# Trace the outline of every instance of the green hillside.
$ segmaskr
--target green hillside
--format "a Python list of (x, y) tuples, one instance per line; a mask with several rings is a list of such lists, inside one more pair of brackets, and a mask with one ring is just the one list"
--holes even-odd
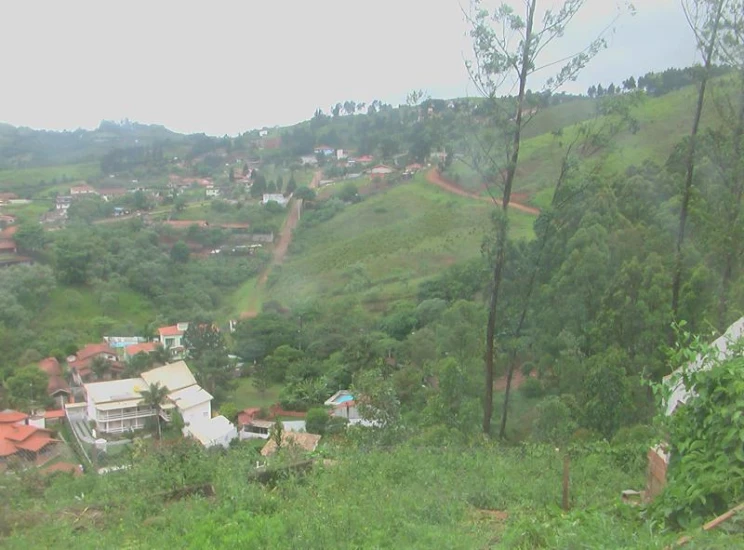
[[(360, 293), (371, 303), (415, 296), (420, 281), (455, 263), (479, 256), (483, 238), (488, 230), (491, 207), (488, 202), (482, 202), (449, 194), (424, 181), (424, 176), (420, 175), (410, 182), (399, 184), (386, 191), (370, 197), (357, 204), (348, 206), (328, 221), (307, 228), (302, 222), (296, 234), (287, 260), (270, 280), (267, 298), (291, 304), (315, 295), (340, 296)], [(534, 217), (516, 212), (513, 219), (514, 236), (518, 238), (531, 238)]]
[[(636, 131), (626, 129), (614, 137), (604, 162), (607, 173), (620, 172), (631, 166), (639, 166), (648, 161), (663, 165), (676, 145), (689, 134), (692, 123), (693, 111), (697, 90), (693, 85), (657, 97), (644, 96), (639, 104), (630, 110), (630, 115), (638, 122)], [(527, 127), (521, 149), (520, 164), (515, 182), (515, 192), (528, 194), (531, 203), (537, 206), (544, 206), (548, 197), (541, 190), (553, 185), (567, 147), (576, 137), (581, 122), (596, 118), (595, 125), (600, 126), (608, 121), (607, 117), (594, 117), (598, 100), (579, 100), (547, 108), (536, 116), (533, 122)], [(481, 178), (464, 159), (455, 161), (446, 174), (464, 188), (485, 195)], [(723, 94), (729, 93), (724, 89), (715, 95), (708, 95), (702, 123), (703, 128), (720, 126), (721, 119), (715, 104)], [(719, 86), (727, 83), (727, 77), (716, 79)]]

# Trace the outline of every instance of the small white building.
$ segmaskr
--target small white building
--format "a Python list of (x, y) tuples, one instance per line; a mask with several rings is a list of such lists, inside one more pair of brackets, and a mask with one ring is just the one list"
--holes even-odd
[(385, 165), (377, 165), (369, 170), (369, 173), (374, 176), (374, 175), (381, 176), (388, 175), (396, 171), (392, 167)]
[(282, 194), (278, 193), (276, 194), (264, 194), (261, 203), (262, 205), (266, 205), (270, 202), (275, 202), (284, 208), (288, 204), (289, 200)]
[(205, 192), (206, 197), (209, 198), (218, 197), (220, 194), (220, 189), (216, 187), (212, 186), (207, 186)]
[(698, 356), (694, 361), (678, 369), (663, 379), (666, 386), (671, 389), (671, 393), (666, 403), (666, 415), (668, 416), (674, 413), (675, 409), (686, 402), (692, 395), (693, 391), (688, 391), (682, 379), (682, 372), (695, 372), (712, 368), (716, 361), (723, 361), (732, 355), (731, 347), (744, 337), (744, 316), (728, 327), (725, 333), (711, 343), (711, 357)]
[(304, 166), (316, 166), (318, 163), (317, 157), (313, 155), (302, 155), (300, 158), (301, 164)]
[(331, 416), (344, 418), (350, 421), (358, 420), (361, 418), (358, 411), (354, 397), (348, 390), (340, 390), (324, 402), (324, 405), (331, 407)]
[(228, 420), (224, 416), (220, 415), (213, 418), (193, 422), (184, 428), (184, 435), (192, 437), (200, 442), (203, 446), (208, 448), (217, 446), (228, 447), (231, 441), (238, 438), (237, 428)]

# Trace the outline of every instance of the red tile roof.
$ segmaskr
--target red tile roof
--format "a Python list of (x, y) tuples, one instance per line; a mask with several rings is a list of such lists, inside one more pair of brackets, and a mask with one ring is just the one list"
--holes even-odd
[(59, 376), (62, 375), (62, 370), (57, 359), (54, 357), (48, 357), (40, 361), (38, 365), (42, 371), (51, 376), (55, 375)]
[(43, 448), (48, 444), (52, 443), (53, 441), (49, 436), (41, 433), (33, 433), (25, 440), (16, 444), (16, 448), (32, 452), (37, 452)]
[(60, 419), (65, 417), (65, 411), (61, 409), (56, 409), (58, 410), (48, 410), (44, 412), (44, 415), (45, 419), (49, 420)]
[(159, 343), (155, 342), (145, 342), (147, 343), (142, 343), (130, 345), (125, 348), (127, 355), (133, 356), (140, 352), (149, 353), (155, 352)]
[(14, 251), (16, 250), (16, 246), (14, 241), (10, 240), (0, 240), (0, 251), (6, 250)]
[(0, 424), (13, 424), (20, 421), (26, 420), (28, 417), (28, 415), (24, 413), (16, 411), (12, 411), (8, 411), (0, 412)]
[(61, 376), (53, 375), (49, 377), (47, 389), (47, 393), (51, 396), (59, 392), (71, 394), (71, 391), (69, 385), (65, 379)]
[(82, 362), (101, 354), (116, 355), (116, 351), (106, 343), (101, 343), (99, 344), (87, 344), (84, 348), (80, 349), (76, 355), (78, 361)]
[[(0, 424), (0, 456), (6, 457), (15, 454), (21, 450), (33, 452), (37, 452), (47, 445), (56, 441), (51, 438), (51, 431), (28, 425), (20, 425), (9, 423)], [(6, 417), (19, 416), (25, 419), (27, 415), (14, 411), (8, 411), (0, 414)]]
[(238, 421), (238, 427), (243, 426), (249, 423), (256, 418), (256, 417), (260, 412), (260, 408), (253, 407), (255, 408), (247, 408), (240, 412), (237, 417)]
[(158, 329), (159, 336), (179, 336), (184, 334), (184, 331), (180, 330), (177, 325), (162, 327)]
[(20, 227), (21, 226), (15, 225), (7, 227), (5, 229), (0, 232), (0, 235), (4, 238), (8, 238), (12, 237), (16, 234)]

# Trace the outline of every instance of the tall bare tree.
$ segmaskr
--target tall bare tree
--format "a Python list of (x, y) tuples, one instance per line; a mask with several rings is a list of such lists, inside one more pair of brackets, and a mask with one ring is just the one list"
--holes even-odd
[[(523, 131), (537, 113), (537, 107), (528, 91), (530, 79), (536, 72), (558, 64), (563, 64), (558, 73), (546, 81), (543, 92), (555, 91), (568, 81), (575, 79), (579, 71), (606, 45), (601, 35), (580, 52), (561, 60), (543, 65), (539, 64), (545, 49), (565, 32), (567, 26), (584, 5), (587, 0), (566, 0), (557, 11), (547, 10), (542, 13), (542, 22), (538, 22), (538, 0), (524, 0), (524, 16), (519, 15), (510, 6), (503, 4), (492, 12), (485, 8), (480, 0), (472, 0), (470, 12), (467, 16), (471, 26), (474, 54), (474, 61), (467, 63), (471, 79), (480, 93), (486, 98), (487, 112), (495, 118), (495, 127), (505, 129), (497, 135), (491, 133), (483, 138), (476, 136), (477, 152), (474, 164), (485, 179), (494, 202), (501, 206), (496, 221), (496, 238), (489, 292), (488, 320), (486, 330), (484, 413), (482, 428), (485, 433), (490, 433), (493, 408), (493, 394), (496, 322), (499, 311), (499, 295), (504, 271), (509, 231), (508, 214), (512, 191), (518, 165)], [(507, 85), (517, 89), (516, 97), (501, 98)], [(501, 197), (497, 198), (495, 187), (501, 187)], [(504, 157), (497, 156), (502, 144)]]
[(675, 263), (672, 288), (672, 311), (674, 318), (678, 316), (684, 257), (683, 250), (687, 222), (694, 181), (696, 148), (698, 135), (705, 102), (706, 90), (710, 77), (711, 69), (718, 51), (719, 32), (725, 7), (729, 0), (683, 0), (682, 5), (689, 24), (695, 34), (698, 47), (703, 57), (703, 65), (691, 132), (685, 158), (685, 177), (683, 187), (676, 246)]
[(718, 131), (711, 131), (712, 155), (724, 184), (725, 194), (721, 203), (724, 220), (721, 285), (718, 308), (718, 324), (721, 329), (728, 323), (730, 288), (740, 264), (743, 251), (742, 244), (744, 237), (744, 219), (742, 219), (742, 200), (744, 193), (744, 0), (727, 1), (723, 11), (721, 23), (719, 46), (717, 58), (723, 63), (736, 69), (736, 74), (731, 80), (733, 91), (724, 86), (724, 92), (721, 97), (715, 97), (714, 102), (722, 124)]
[[(499, 431), (499, 437), (503, 439), (506, 433), (510, 394), (514, 371), (517, 365), (518, 343), (524, 331), (539, 273), (544, 267), (545, 253), (548, 242), (560, 229), (560, 223), (555, 218), (560, 218), (561, 210), (584, 192), (588, 184), (584, 183), (567, 191), (565, 186), (573, 179), (580, 179), (587, 183), (593, 181), (601, 172), (608, 154), (613, 148), (613, 138), (625, 130), (635, 131), (638, 123), (632, 115), (632, 108), (640, 102), (640, 94), (635, 93), (602, 99), (593, 118), (578, 125), (576, 133), (565, 147), (560, 167), (552, 191), (551, 201), (548, 207), (541, 212), (541, 223), (536, 224), (536, 239), (534, 253), (529, 266), (529, 274), (521, 299), (515, 328), (511, 335), (516, 345), (511, 347), (507, 366), (507, 377)], [(590, 165), (590, 159), (595, 160)]]

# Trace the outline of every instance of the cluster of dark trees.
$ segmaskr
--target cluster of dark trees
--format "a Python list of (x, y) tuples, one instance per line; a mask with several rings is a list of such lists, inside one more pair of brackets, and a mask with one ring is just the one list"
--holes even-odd
[(267, 259), (264, 255), (237, 257), (193, 258), (186, 239), (216, 247), (227, 237), (223, 232), (195, 227), (185, 234), (161, 235), (138, 220), (111, 225), (94, 225), (74, 224), (51, 235), (25, 229), (21, 241), (26, 250), (42, 262), (32, 266), (10, 268), (0, 271), (0, 277), (4, 282), (0, 296), (0, 346), (3, 356), (2, 364), (13, 364), (27, 349), (34, 349), (45, 356), (56, 350), (63, 350), (72, 343), (81, 344), (76, 327), (50, 333), (35, 329), (41, 315), (60, 315), (62, 312), (45, 312), (48, 298), (54, 289), (63, 286), (72, 294), (76, 288), (92, 290), (100, 309), (108, 313), (109, 330), (117, 328), (140, 333), (141, 327), (125, 327), (126, 323), (116, 321), (124, 291), (136, 293), (152, 304), (158, 313), (156, 322), (165, 324), (186, 319), (212, 317), (225, 303), (226, 296), (248, 277), (259, 272)]
[[(589, 87), (586, 94), (592, 98), (615, 94), (640, 89), (653, 96), (660, 96), (687, 86), (697, 84), (700, 79), (700, 68), (692, 67), (685, 68), (671, 68), (661, 72), (649, 72), (637, 78), (631, 76), (619, 85), (611, 83), (605, 87), (600, 83)], [(713, 78), (727, 74), (731, 72), (731, 67), (723, 65), (712, 65), (709, 70), (710, 77)]]

